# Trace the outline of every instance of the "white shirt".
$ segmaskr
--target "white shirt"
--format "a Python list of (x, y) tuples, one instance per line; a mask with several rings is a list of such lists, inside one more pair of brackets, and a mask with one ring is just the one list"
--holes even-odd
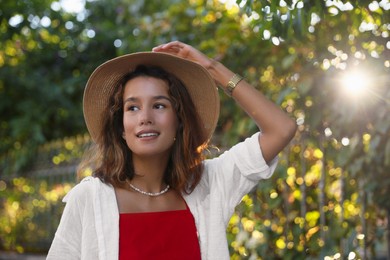
[[(226, 235), (226, 228), (235, 208), (240, 202), (243, 196), (252, 190), (261, 179), (270, 178), (277, 164), (277, 158), (267, 165), (262, 155), (258, 140), (258, 133), (236, 145), (218, 157), (204, 161), (204, 171), (201, 181), (190, 195), (183, 195), (194, 217), (196, 226), (198, 232), (202, 259), (230, 259)], [(118, 259), (119, 247), (119, 213), (114, 188), (110, 185), (104, 184), (97, 178), (87, 177), (70, 191), (64, 198), (64, 202), (67, 202), (58, 228), (47, 257), (48, 260), (71, 259), (87, 259), (114, 260)]]

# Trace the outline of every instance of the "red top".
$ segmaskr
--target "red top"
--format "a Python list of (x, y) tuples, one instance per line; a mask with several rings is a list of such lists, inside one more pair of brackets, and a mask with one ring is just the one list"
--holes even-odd
[(119, 239), (119, 260), (138, 259), (144, 260), (153, 259), (167, 259), (171, 260), (176, 259), (197, 260), (201, 260), (200, 249), (194, 219), (188, 207), (184, 210), (180, 210), (160, 212), (130, 213), (126, 213), (120, 214), (119, 227), (120, 234)]

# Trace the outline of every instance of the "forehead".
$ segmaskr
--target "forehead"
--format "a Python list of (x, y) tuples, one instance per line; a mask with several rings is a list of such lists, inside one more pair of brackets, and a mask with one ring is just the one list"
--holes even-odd
[(155, 94), (159, 94), (159, 95), (163, 94), (168, 95), (168, 90), (169, 88), (167, 82), (161, 79), (148, 76), (141, 76), (134, 78), (126, 82), (124, 90), (124, 97), (131, 95), (135, 95), (146, 96)]

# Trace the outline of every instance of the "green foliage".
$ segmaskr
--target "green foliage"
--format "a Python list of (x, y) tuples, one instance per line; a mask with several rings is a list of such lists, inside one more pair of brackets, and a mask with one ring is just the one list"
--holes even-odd
[(0, 185), (1, 194), (0, 199), (1, 204), (0, 213), (0, 250), (15, 251), (19, 253), (27, 252), (42, 253), (47, 252), (48, 247), (51, 243), (63, 209), (63, 205), (60, 200), (70, 189), (75, 183), (65, 183), (50, 185), (48, 179), (34, 180), (33, 181), (22, 177), (17, 177), (8, 182), (1, 180)]
[[(63, 15), (48, 8), (49, 4), (36, 6), (30, 1), (18, 1), (28, 6), (10, 5), (8, 9), (2, 10), (1, 21), (3, 29), (0, 46), (1, 53), (0, 64), (0, 93), (1, 103), (0, 107), (2, 118), (0, 129), (2, 141), (0, 145), (1, 161), (1, 171), (5, 174), (17, 171), (26, 165), (26, 160), (30, 159), (40, 144), (65, 136), (71, 136), (84, 132), (84, 123), (82, 122), (81, 103), (84, 83), (86, 79), (85, 71), (91, 72), (89, 64), (81, 65), (90, 59), (83, 53), (82, 45), (87, 43), (82, 38), (81, 23), (76, 21), (74, 17)], [(22, 19), (21, 23), (6, 26), (11, 20), (18, 16)], [(67, 23), (73, 23), (78, 30), (69, 30), (65, 28)], [(50, 18), (51, 22), (49, 27), (42, 22)], [(24, 7), (32, 12), (26, 15)]]
[[(375, 256), (375, 245), (382, 242), (386, 211), (390, 213), (390, 205), (387, 195), (389, 190), (390, 148), (389, 29), (388, 3), (364, 0), (351, 2), (339, 1), (284, 1), (237, 1), (241, 8), (222, 1), (184, 0), (158, 1), (127, 0), (86, 1), (85, 10), (78, 13), (68, 13), (58, 7), (58, 2), (33, 0), (29, 1), (5, 1), (0, 12), (0, 137), (0, 173), (2, 177), (12, 174), (20, 175), (33, 167), (36, 153), (43, 144), (70, 136), (83, 136), (86, 131), (83, 120), (81, 105), (84, 86), (88, 76), (100, 63), (121, 54), (137, 51), (150, 50), (153, 46), (172, 40), (180, 40), (193, 45), (243, 76), (298, 121), (299, 131), (291, 146), (284, 151), (277, 171), (271, 179), (260, 183), (256, 191), (245, 197), (231, 221), (228, 230), (232, 259), (311, 259), (352, 255), (370, 248), (370, 255)], [(1, 209), (8, 217), (2, 217), (7, 241), (0, 241), (4, 249), (20, 250), (22, 244), (16, 238), (31, 231), (22, 228), (20, 223), (31, 218), (26, 211), (39, 212), (28, 199), (42, 200), (52, 188), (37, 188), (27, 197), (17, 197), (19, 186), (10, 181), (6, 186)], [(214, 144), (220, 147), (226, 147), (257, 131), (257, 126), (238, 108), (233, 100), (221, 93), (222, 110)], [(352, 90), (345, 92), (340, 79), (355, 69), (369, 77), (369, 87), (361, 96), (357, 95), (357, 82)], [(50, 161), (72, 162), (81, 156), (83, 142), (69, 140), (75, 144), (71, 150), (66, 148), (51, 155)], [(13, 223), (5, 222), (11, 213), (19, 220)], [(34, 187), (27, 179), (19, 179), (24, 183), (21, 187)], [(15, 212), (16, 205), (27, 210)]]
[(67, 192), (75, 185), (76, 179), (76, 166), (86, 147), (90, 140), (88, 136), (79, 136), (71, 138), (65, 138), (61, 140), (56, 140), (39, 147), (38, 154), (34, 156), (35, 162), (29, 169), (26, 177), (18, 176), (9, 177), (4, 175), (0, 180), (0, 250), (13, 251), (20, 253), (27, 252), (46, 253), (50, 245), (56, 231), (64, 205), (61, 201)]

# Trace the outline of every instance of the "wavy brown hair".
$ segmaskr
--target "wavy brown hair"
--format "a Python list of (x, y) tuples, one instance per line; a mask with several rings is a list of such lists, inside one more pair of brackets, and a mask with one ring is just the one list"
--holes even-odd
[(128, 81), (137, 77), (152, 77), (164, 80), (168, 85), (169, 88), (168, 93), (172, 101), (179, 123), (179, 127), (168, 164), (165, 171), (164, 180), (168, 184), (174, 189), (188, 194), (192, 192), (201, 179), (203, 167), (202, 163), (203, 157), (203, 150), (207, 147), (207, 143), (202, 141), (202, 132), (201, 121), (191, 98), (185, 86), (178, 78), (159, 67), (148, 66), (140, 65), (133, 71), (125, 75), (118, 83), (114, 91), (109, 100), (108, 105), (104, 111), (104, 117), (103, 129), (100, 135), (80, 165), (78, 172), (79, 175), (88, 167), (92, 168), (93, 175), (101, 179), (103, 182), (111, 184), (116, 187), (125, 187), (126, 183), (126, 179), (132, 179), (135, 174), (132, 159), (132, 152), (128, 147), (123, 137), (123, 95), (125, 86)]

